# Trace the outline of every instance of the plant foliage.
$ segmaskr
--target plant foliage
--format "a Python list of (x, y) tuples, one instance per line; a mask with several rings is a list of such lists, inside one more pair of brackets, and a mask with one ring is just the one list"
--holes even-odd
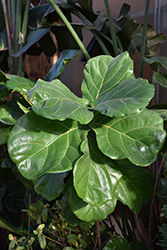
[[(16, 164), (21, 174), (34, 182), (36, 191), (47, 198), (49, 190), (53, 189), (49, 196), (49, 201), (59, 196), (63, 189), (72, 212), (81, 220), (90, 221), (103, 219), (114, 210), (118, 200), (130, 207), (134, 212), (138, 212), (142, 203), (150, 197), (151, 192), (149, 172), (139, 166), (147, 166), (156, 160), (157, 155), (163, 144), (166, 136), (163, 126), (163, 120), (154, 112), (145, 108), (154, 94), (154, 87), (141, 78), (135, 79), (133, 75), (133, 64), (127, 52), (114, 58), (107, 56), (96, 57), (88, 61), (85, 67), (82, 86), (83, 98), (76, 97), (59, 79), (49, 82), (38, 80), (34, 87), (27, 89), (28, 95), (32, 108), (18, 119), (11, 132), (8, 142), (8, 150), (11, 158)], [(13, 89), (17, 89), (17, 82), (12, 79), (7, 80), (7, 86)], [(51, 184), (59, 177), (61, 181), (60, 188)], [(20, 93), (23, 93), (24, 86), (19, 84)], [(42, 185), (44, 180), (46, 185)]]

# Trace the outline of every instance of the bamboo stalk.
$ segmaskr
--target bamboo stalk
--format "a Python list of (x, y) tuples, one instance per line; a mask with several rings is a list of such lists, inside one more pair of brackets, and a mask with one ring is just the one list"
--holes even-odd
[(145, 47), (146, 45), (147, 31), (148, 16), (149, 12), (150, 0), (147, 0), (145, 10), (145, 16), (144, 18), (143, 33), (141, 47), (140, 55), (139, 68), (138, 77), (142, 77), (143, 75), (143, 69), (144, 61)]
[(57, 13), (60, 17), (70, 32), (71, 34), (74, 38), (80, 48), (85, 56), (86, 60), (89, 60), (90, 58), (89, 54), (88, 53), (84, 46), (79, 37), (67, 19), (63, 13), (54, 1), (55, 0), (49, 0), (49, 1), (56, 11)]
[(105, 4), (108, 17), (110, 30), (112, 41), (113, 39), (113, 46), (115, 55), (116, 57), (119, 53), (118, 52), (118, 48), (116, 38), (114, 27), (112, 17), (109, 6), (108, 1), (109, 0), (104, 0)]

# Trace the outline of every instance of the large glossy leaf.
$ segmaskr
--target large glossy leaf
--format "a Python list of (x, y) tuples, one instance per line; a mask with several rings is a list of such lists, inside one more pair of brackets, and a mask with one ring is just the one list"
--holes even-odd
[(16, 102), (10, 102), (5, 104), (1, 106), (0, 107), (0, 122), (7, 125), (14, 125), (18, 119), (19, 119), (22, 114), (23, 116), (23, 113), (19, 107)]
[(49, 82), (53, 80), (62, 73), (67, 63), (72, 59), (77, 56), (80, 52), (80, 50), (64, 50), (62, 53), (61, 57), (60, 57), (57, 61), (52, 67), (45, 78), (45, 81), (49, 81)]
[(91, 102), (91, 106), (94, 106), (102, 95), (103, 95), (109, 91), (121, 82), (127, 79), (132, 78), (133, 74), (133, 63), (129, 56), (127, 52), (124, 53), (114, 58), (110, 56), (98, 56), (92, 59), (90, 59), (85, 67), (84, 74), (84, 80), (82, 84), (82, 89), (83, 97), (87, 99)]
[(22, 175), (28, 179), (34, 180), (46, 173), (56, 173), (65, 172), (72, 169), (74, 163), (80, 155), (79, 145), (82, 141), (86, 135), (87, 131), (83, 128), (78, 126), (77, 122), (71, 120), (67, 120), (64, 122), (54, 121), (48, 120), (42, 117), (38, 116), (32, 112), (30, 112), (23, 115), (18, 121), (15, 125), (11, 133), (8, 143), (8, 149), (11, 159), (15, 162), (19, 169)]
[(107, 157), (101, 153), (97, 146), (94, 138), (91, 138), (89, 133), (89, 146), (87, 140), (82, 143), (81, 151), (85, 154), (76, 162), (74, 170), (74, 186), (79, 197), (87, 203), (93, 206), (100, 206), (104, 204), (108, 201), (113, 199), (115, 196), (116, 188), (120, 179), (122, 176), (119, 170), (115, 169), (114, 162)]
[(105, 94), (102, 95), (98, 100), (96, 104), (93, 108), (101, 113), (111, 117), (122, 116), (126, 115), (131, 114), (138, 111), (140, 109), (146, 107), (149, 103), (150, 99), (154, 96), (154, 86), (148, 83), (148, 81), (140, 78), (136, 79), (129, 79), (124, 81), (113, 87), (110, 91)]
[(60, 196), (60, 194), (65, 187), (64, 179), (68, 174), (68, 172), (62, 172), (64, 173), (50, 174), (52, 173), (46, 174), (45, 174), (42, 176), (33, 181), (34, 183), (34, 187), (35, 191), (47, 200), (49, 201), (53, 200), (58, 197)]
[(98, 114), (94, 121), (91, 125), (95, 132), (96, 132), (98, 145), (101, 151), (106, 155), (113, 159), (122, 159), (127, 158), (136, 165), (142, 166), (146, 166), (150, 164), (155, 161), (158, 153), (164, 142), (166, 135), (165, 131), (163, 129), (163, 119), (154, 112), (144, 109), (141, 113), (129, 115), (129, 116), (113, 118), (114, 119)]
[(138, 213), (140, 209), (142, 204), (147, 201), (151, 196), (152, 192), (151, 183), (151, 179), (150, 172), (149, 172), (142, 168), (136, 166), (132, 164), (127, 160), (123, 160), (121, 161), (117, 161), (117, 170), (119, 170), (122, 175), (121, 179), (119, 181), (116, 192), (117, 192), (118, 196), (118, 200), (120, 200), (123, 204), (128, 205), (131, 210), (136, 213)]
[(28, 92), (28, 90), (34, 87), (35, 83), (29, 79), (27, 78), (16, 76), (13, 77), (9, 80), (7, 81), (6, 85), (8, 89), (11, 89), (19, 92), (23, 94)]
[(114, 161), (102, 154), (98, 148), (94, 136), (92, 133), (89, 133), (89, 142), (85, 141), (82, 143), (81, 148), (83, 155), (77, 161), (75, 165), (74, 172), (74, 179), (73, 184), (78, 196), (84, 201), (90, 205), (96, 207), (100, 206), (105, 205), (106, 201), (118, 199), (124, 204), (128, 205), (133, 212), (138, 212), (142, 204), (150, 198), (151, 192), (150, 173), (144, 169), (136, 166), (132, 164), (127, 160), (118, 161)]
[(32, 108), (33, 108), (34, 112), (39, 115), (53, 120), (57, 119), (61, 121), (67, 119), (65, 118), (70, 118), (80, 122), (81, 124), (85, 124), (89, 123), (92, 119), (93, 117), (93, 113), (88, 110), (87, 105), (87, 101), (80, 98), (79, 98), (75, 95), (59, 80), (54, 80), (51, 82), (46, 82), (40, 79), (39, 79), (36, 84), (34, 88), (29, 91), (29, 98), (31, 98), (33, 104), (34, 104)]
[(92, 227), (95, 222), (94, 221), (86, 222), (82, 220), (81, 220), (78, 218), (77, 217), (72, 211), (70, 207), (68, 202), (67, 197), (64, 196), (62, 200), (62, 208), (63, 216), (64, 216), (66, 220), (69, 224), (70, 225), (74, 227), (78, 225), (84, 230), (86, 230)]
[(89, 222), (89, 221), (98, 220), (104, 220), (109, 214), (113, 212), (116, 205), (117, 200), (114, 195), (112, 198), (112, 200), (110, 200), (100, 206), (92, 206), (89, 204), (88, 204), (78, 197), (78, 196), (73, 186), (73, 184), (71, 180), (66, 187), (67, 197), (70, 207), (74, 214), (81, 220)]
[(115, 250), (131, 250), (131, 249), (127, 242), (125, 238), (119, 237), (118, 238), (114, 238), (108, 241), (103, 249), (104, 250), (112, 250), (110, 249)]

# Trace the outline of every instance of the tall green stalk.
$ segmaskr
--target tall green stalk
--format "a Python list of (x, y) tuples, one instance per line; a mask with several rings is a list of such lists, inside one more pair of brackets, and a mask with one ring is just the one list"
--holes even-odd
[[(105, 55), (110, 55), (110, 54), (105, 45), (101, 39), (100, 37), (101, 33), (99, 34), (96, 33), (96, 32), (91, 29), (90, 30), (91, 32), (99, 44)], [(80, 19), (83, 23), (89, 27), (91, 27), (92, 24), (87, 20), (78, 12), (74, 10), (70, 11), (79, 18), (80, 18)]]
[(27, 30), (28, 16), (29, 12), (29, 8), (31, 0), (27, 0), (26, 2), (25, 13), (24, 11), (23, 22), (22, 19), (22, 13), (23, 1), (21, 0), (1, 0), (3, 8), (4, 16), (6, 25), (8, 42), (9, 60), (9, 70), (11, 74), (14, 74), (22, 76), (24, 75), (23, 69), (24, 61), (24, 55), (22, 55), (18, 57), (13, 57), (13, 54), (21, 49), (24, 43), (25, 43), (25, 39)]
[(119, 54), (118, 49), (116, 38), (114, 27), (112, 17), (109, 6), (108, 1), (109, 0), (104, 0), (105, 4), (108, 17), (110, 30), (112, 41), (113, 39), (113, 45), (115, 56), (117, 56)]
[(82, 51), (87, 61), (88, 59), (89, 61), (90, 57), (85, 47), (81, 41), (79, 37), (67, 19), (63, 13), (54, 1), (55, 0), (49, 0), (49, 1), (56, 11), (57, 13), (60, 17), (68, 29), (75, 40)]
[(145, 16), (144, 18), (143, 33), (141, 47), (140, 55), (139, 68), (138, 77), (142, 77), (143, 76), (143, 72), (144, 58), (146, 44), (147, 32), (148, 17), (149, 13), (150, 0), (147, 0), (145, 10)]

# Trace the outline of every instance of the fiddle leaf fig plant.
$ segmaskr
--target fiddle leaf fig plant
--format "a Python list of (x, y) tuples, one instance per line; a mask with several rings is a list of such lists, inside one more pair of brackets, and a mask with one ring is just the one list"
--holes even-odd
[[(63, 199), (68, 205), (67, 209), (72, 211), (81, 221), (87, 221), (102, 220), (114, 210), (118, 200), (129, 206), (132, 211), (138, 212), (143, 202), (147, 201), (151, 194), (150, 173), (144, 168), (156, 160), (158, 154), (166, 138), (166, 133), (163, 129), (163, 119), (156, 113), (146, 108), (154, 94), (154, 86), (148, 83), (148, 81), (141, 78), (135, 79), (133, 72), (133, 63), (127, 51), (114, 58), (107, 55), (98, 56), (89, 60), (85, 66), (82, 87), (82, 99), (76, 96), (58, 79), (47, 82), (39, 79), (35, 85), (26, 89), (25, 85), (8, 78), (7, 87), (16, 90), (19, 83), (19, 91), (23, 96), (28, 94), (29, 106), (25, 112), (18, 120), (14, 126), (9, 137), (8, 144), (9, 156), (17, 166), (21, 174), (26, 178), (33, 181), (35, 190), (48, 200), (52, 200), (63, 194), (65, 198)], [(66, 206), (63, 205), (64, 214), (66, 214)], [(12, 80), (14, 84), (10, 84)]]

